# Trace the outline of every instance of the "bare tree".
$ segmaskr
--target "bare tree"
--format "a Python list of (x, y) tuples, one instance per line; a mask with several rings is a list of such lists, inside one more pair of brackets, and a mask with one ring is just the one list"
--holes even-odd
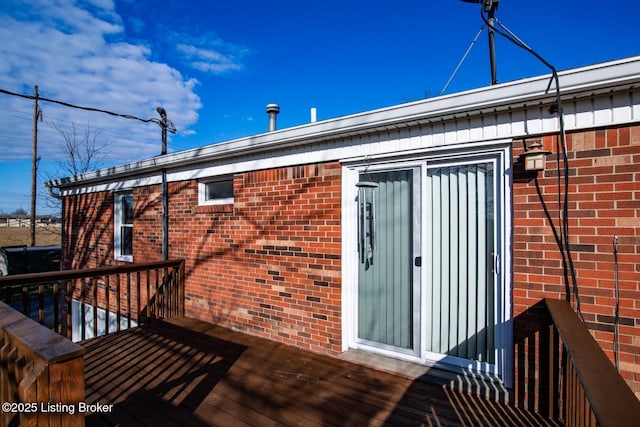
[(104, 163), (107, 153), (106, 149), (109, 143), (100, 139), (101, 131), (95, 131), (88, 125), (83, 129), (78, 129), (74, 123), (72, 123), (70, 129), (65, 129), (52, 122), (51, 125), (63, 139), (64, 144), (62, 154), (63, 158), (58, 161), (59, 171), (63, 176), (75, 176), (92, 170), (99, 169)]
[[(101, 131), (93, 129), (87, 124), (86, 128), (78, 128), (74, 122), (69, 128), (64, 128), (53, 122), (48, 123), (55, 129), (62, 139), (61, 150), (60, 154), (56, 160), (56, 168), (51, 172), (46, 173), (43, 177), (45, 181), (57, 179), (70, 176), (76, 176), (89, 171), (99, 169), (103, 166), (109, 153), (107, 149), (108, 145), (108, 139), (104, 139), (100, 137)], [(60, 200), (49, 192), (45, 196), (45, 203), (47, 207), (60, 212), (61, 205)]]

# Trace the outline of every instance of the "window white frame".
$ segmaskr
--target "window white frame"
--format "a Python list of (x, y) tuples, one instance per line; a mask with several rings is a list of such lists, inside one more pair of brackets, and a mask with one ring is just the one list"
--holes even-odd
[[(217, 205), (232, 204), (234, 203), (233, 190), (233, 176), (229, 175), (206, 179), (198, 182), (198, 195), (199, 205)], [(231, 184), (232, 196), (230, 197), (208, 198), (208, 186), (214, 184), (220, 184), (222, 183)]]
[[(133, 196), (132, 192), (121, 192), (114, 195), (114, 258), (122, 261), (133, 262), (133, 215), (131, 215), (131, 222), (125, 222), (125, 201), (129, 198), (133, 209)], [(131, 229), (131, 247), (129, 251), (123, 245), (125, 244), (123, 236), (123, 228)]]

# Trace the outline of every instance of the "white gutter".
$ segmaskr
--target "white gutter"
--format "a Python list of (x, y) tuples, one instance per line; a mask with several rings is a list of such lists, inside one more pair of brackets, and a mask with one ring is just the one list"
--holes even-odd
[[(414, 124), (426, 124), (432, 122), (443, 122), (454, 118), (476, 116), (488, 112), (495, 112), (524, 107), (530, 104), (540, 105), (551, 104), (555, 101), (555, 92), (550, 75), (541, 76), (389, 107), (266, 133), (156, 157), (87, 173), (79, 176), (50, 181), (50, 186), (62, 188), (134, 175), (239, 155), (250, 152), (252, 153), (295, 145), (299, 146), (325, 140), (404, 127)], [(630, 87), (640, 85), (640, 56), (558, 72), (563, 100), (611, 90), (615, 87)]]

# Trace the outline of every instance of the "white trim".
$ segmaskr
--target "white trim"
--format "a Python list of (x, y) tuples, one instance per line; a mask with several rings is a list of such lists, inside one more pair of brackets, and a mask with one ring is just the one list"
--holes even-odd
[(207, 199), (207, 185), (212, 183), (225, 182), (230, 182), (232, 187), (232, 193), (233, 191), (233, 175), (226, 175), (224, 176), (219, 176), (217, 177), (199, 181), (198, 184), (198, 204), (204, 206), (215, 205), (234, 204), (234, 196), (225, 198)]
[[(126, 192), (115, 193), (113, 197), (114, 203), (114, 244), (113, 248), (114, 252), (114, 259), (129, 262), (133, 262), (133, 254), (129, 255), (121, 255), (122, 245), (121, 227), (123, 226), (122, 219), (122, 198), (129, 195), (133, 196), (131, 190)], [(130, 225), (133, 231), (133, 223)], [(133, 238), (133, 232), (132, 233), (132, 240)]]
[(347, 261), (353, 259), (357, 259), (358, 255), (357, 251), (358, 245), (354, 222), (357, 215), (356, 205), (352, 196), (359, 177), (359, 171), (352, 167), (342, 166), (342, 200), (341, 215), (342, 233), (341, 237), (342, 245), (341, 255), (342, 263), (341, 275), (342, 325), (342, 351), (348, 350), (356, 340), (355, 328), (352, 326), (356, 323), (357, 315), (357, 287), (347, 285), (357, 283), (358, 273), (357, 263)]

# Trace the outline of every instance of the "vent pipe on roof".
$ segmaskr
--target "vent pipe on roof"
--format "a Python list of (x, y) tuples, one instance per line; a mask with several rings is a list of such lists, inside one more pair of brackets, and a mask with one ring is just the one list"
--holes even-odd
[(266, 107), (266, 111), (269, 115), (269, 129), (268, 127), (269, 132), (275, 131), (276, 129), (276, 117), (280, 110), (279, 106), (276, 104), (268, 104)]
[(313, 106), (310, 110), (310, 121), (313, 123), (317, 121), (317, 109), (314, 107)]

